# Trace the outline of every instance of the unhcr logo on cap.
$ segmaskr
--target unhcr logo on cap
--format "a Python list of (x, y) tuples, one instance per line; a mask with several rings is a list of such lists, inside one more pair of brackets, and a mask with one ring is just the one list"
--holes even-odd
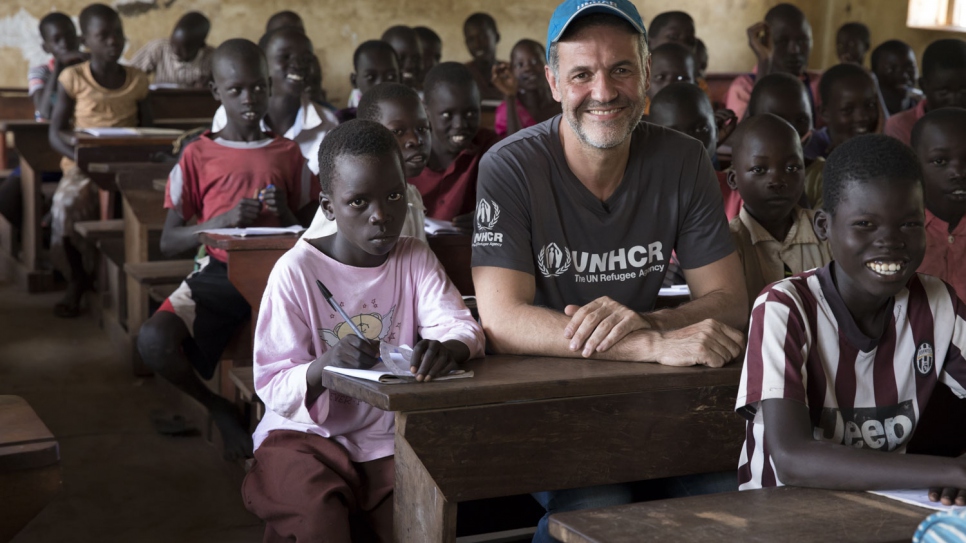
[(605, 13), (619, 16), (631, 24), (637, 32), (646, 36), (646, 32), (642, 18), (634, 4), (627, 0), (566, 0), (556, 8), (549, 22), (546, 46), (547, 52), (547, 59), (549, 63), (549, 52), (552, 44), (559, 40), (566, 29), (573, 21), (581, 17), (597, 13)]

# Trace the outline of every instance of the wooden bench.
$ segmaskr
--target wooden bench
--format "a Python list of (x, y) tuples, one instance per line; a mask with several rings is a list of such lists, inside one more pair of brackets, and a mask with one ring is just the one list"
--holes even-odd
[(9, 541), (32, 519), (42, 511), (59, 490), (61, 485), (58, 442), (26, 401), (18, 396), (0, 395), (0, 503), (2, 507), (0, 514), (0, 542)]
[(794, 541), (798, 543), (823, 543), (829, 541), (840, 543), (908, 542), (918, 526), (932, 511), (867, 493), (781, 487), (638, 503), (629, 505), (556, 514), (550, 517), (550, 534), (565, 543), (636, 543), (643, 540), (664, 541), (686, 541), (692, 543)]

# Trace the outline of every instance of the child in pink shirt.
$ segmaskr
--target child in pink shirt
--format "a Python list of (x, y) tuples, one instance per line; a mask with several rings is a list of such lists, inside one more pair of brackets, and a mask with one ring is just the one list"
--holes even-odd
[[(339, 224), (335, 235), (302, 240), (276, 263), (265, 290), (255, 333), (254, 376), (256, 391), (268, 409), (254, 434), (255, 462), (242, 487), (246, 506), (267, 523), (265, 541), (350, 542), (350, 516), (358, 517), (383, 541), (392, 541), (393, 439), (394, 415), (325, 388), (320, 381), (325, 366), (369, 368), (377, 364), (379, 341), (414, 346), (412, 371), (422, 383), (456, 368), (458, 363), (483, 354), (484, 334), (431, 250), (420, 240), (398, 237), (407, 212), (406, 181), (401, 154), (393, 133), (378, 123), (355, 119), (332, 130), (320, 147), (321, 206), (328, 219)], [(314, 282), (321, 279), (367, 338), (361, 340), (327, 303)]]

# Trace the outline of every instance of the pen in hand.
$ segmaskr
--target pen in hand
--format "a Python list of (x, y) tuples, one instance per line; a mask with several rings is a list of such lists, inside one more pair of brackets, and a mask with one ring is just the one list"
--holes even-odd
[(317, 279), (316, 283), (327, 303), (336, 311), (337, 311), (357, 336), (366, 341), (369, 341), (362, 332), (341, 307), (334, 299), (330, 291), (325, 287), (321, 281)]

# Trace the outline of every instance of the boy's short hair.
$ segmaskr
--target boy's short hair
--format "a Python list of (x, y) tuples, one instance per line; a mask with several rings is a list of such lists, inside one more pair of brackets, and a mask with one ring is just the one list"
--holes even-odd
[(652, 60), (655, 55), (666, 55), (675, 57), (679, 60), (685, 61), (690, 58), (694, 64), (694, 56), (691, 50), (681, 44), (673, 42), (667, 42), (659, 46), (651, 51)]
[(647, 30), (647, 34), (652, 37), (656, 35), (666, 26), (671, 22), (676, 19), (686, 20), (693, 25), (694, 23), (693, 19), (688, 13), (681, 11), (667, 11), (659, 14), (652, 20)]
[(97, 18), (101, 18), (107, 20), (120, 20), (120, 15), (112, 8), (104, 4), (95, 3), (87, 6), (79, 13), (79, 22), (81, 33), (85, 33), (92, 19)]
[(668, 85), (655, 95), (651, 100), (650, 111), (654, 111), (667, 105), (671, 106), (688, 105), (706, 103), (710, 111), (714, 111), (713, 110), (710, 100), (705, 92), (699, 86), (685, 82), (675, 82)]
[(403, 169), (403, 161), (401, 151), (394, 135), (387, 128), (376, 122), (367, 120), (355, 119), (339, 125), (328, 133), (320, 145), (318, 158), (319, 168), (319, 176), (322, 194), (331, 194), (332, 184), (335, 175), (338, 159), (345, 156), (354, 157), (383, 157), (391, 154), (398, 160), (400, 168)]
[(267, 75), (268, 70), (267, 65), (267, 61), (264, 52), (254, 43), (249, 40), (242, 38), (234, 38), (222, 42), (214, 51), (211, 62), (213, 74), (217, 73), (219, 63), (223, 61), (240, 62), (257, 62), (264, 66)]
[(73, 22), (66, 14), (59, 12), (51, 12), (43, 17), (40, 21), (38, 25), (39, 32), (43, 40), (46, 39), (44, 28), (49, 25), (55, 25), (62, 24), (70, 26), (72, 28), (74, 27)]
[(928, 45), (923, 54), (922, 61), (922, 73), (924, 78), (928, 78), (930, 74), (942, 69), (962, 70), (966, 70), (966, 44), (963, 40), (950, 38), (937, 40)]
[(843, 80), (855, 77), (867, 78), (869, 82), (874, 85), (874, 81), (865, 69), (858, 65), (847, 63), (843, 63), (833, 66), (824, 72), (819, 83), (819, 94), (822, 104), (830, 104), (832, 90), (835, 84)]
[(869, 28), (864, 24), (860, 22), (849, 22), (842, 25), (837, 31), (836, 38), (846, 33), (854, 35), (859, 38), (867, 50), (870, 45), (871, 37)]
[[(304, 25), (301, 16), (296, 12), (289, 10), (284, 10), (273, 14), (266, 23), (266, 30), (269, 31), (274, 26), (279, 23), (280, 20), (287, 19), (297, 20)], [(282, 28), (292, 25), (285, 25), (279, 28)]]
[(191, 11), (182, 16), (175, 25), (175, 29), (179, 28), (191, 34), (199, 36), (207, 36), (210, 31), (210, 20), (202, 13), (195, 11)]
[(358, 66), (360, 57), (364, 54), (378, 52), (386, 54), (390, 54), (398, 60), (398, 56), (390, 44), (381, 40), (367, 40), (358, 46), (354, 52), (353, 57), (353, 69), (356, 70)]
[(930, 111), (917, 121), (913, 128), (911, 135), (911, 147), (914, 151), (918, 146), (923, 132), (927, 126), (937, 124), (951, 126), (955, 127), (961, 130), (966, 128), (966, 109), (955, 107), (945, 107)]
[(391, 82), (387, 82), (378, 84), (367, 91), (362, 97), (358, 105), (357, 112), (357, 119), (378, 122), (381, 115), (380, 104), (387, 101), (394, 100), (410, 99), (420, 101), (419, 95), (411, 88), (403, 84)]
[(893, 52), (902, 54), (912, 50), (911, 46), (900, 40), (894, 39), (890, 39), (877, 46), (872, 52), (870, 59), (871, 69), (875, 70), (878, 63), (883, 55), (889, 52)]
[(922, 171), (918, 158), (911, 148), (893, 137), (880, 134), (867, 134), (851, 138), (834, 149), (827, 159), (823, 171), (823, 207), (826, 212), (833, 215), (847, 188), (850, 183), (865, 183), (875, 179), (890, 179), (922, 182)]
[(807, 17), (797, 6), (787, 3), (780, 3), (768, 10), (764, 18), (765, 22), (772, 24), (778, 20), (787, 21), (807, 21)]
[(795, 141), (800, 141), (796, 129), (786, 120), (773, 114), (767, 113), (747, 118), (739, 123), (734, 133), (729, 139), (732, 145), (733, 155), (733, 159), (737, 157), (742, 149), (748, 133), (759, 126), (772, 126), (779, 127), (783, 129), (787, 127)]
[(306, 39), (311, 45), (311, 41), (308, 36), (295, 27), (285, 26), (286, 27), (281, 27), (266, 33), (261, 36), (257, 44), (260, 49), (264, 52), (267, 52), (267, 49), (273, 39), (277, 36), (284, 34), (290, 34), (290, 35)]
[(805, 93), (806, 89), (802, 81), (793, 75), (783, 72), (778, 73), (771, 73), (761, 78), (756, 82), (749, 99), (747, 111), (749, 116), (753, 116), (759, 107), (759, 103), (767, 93), (773, 90), (798, 92), (799, 93)]
[(482, 12), (477, 12), (470, 15), (465, 21), (463, 26), (464, 30), (471, 25), (479, 25), (485, 28), (491, 29), (494, 33), (498, 33), (497, 24), (494, 18), (489, 14)]
[(466, 88), (478, 89), (472, 74), (464, 64), (450, 61), (441, 63), (434, 67), (428, 72), (424, 81), (424, 99), (428, 102), (431, 96), (439, 85), (444, 84), (448, 84)]
[(435, 31), (428, 27), (424, 26), (413, 27), (413, 29), (416, 33), (419, 39), (423, 40), (427, 42), (433, 42), (437, 43), (441, 45), (442, 41), (439, 35)]

